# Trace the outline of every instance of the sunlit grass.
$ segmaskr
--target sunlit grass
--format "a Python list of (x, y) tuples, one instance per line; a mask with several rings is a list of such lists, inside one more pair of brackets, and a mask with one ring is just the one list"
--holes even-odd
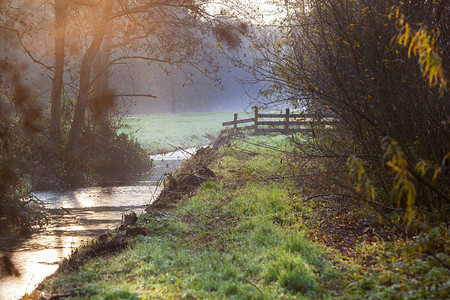
[(81, 298), (104, 299), (332, 299), (336, 298), (353, 299), (369, 298), (374, 299), (448, 299), (450, 292), (448, 281), (450, 271), (433, 256), (423, 256), (423, 250), (433, 244), (445, 249), (436, 255), (445, 263), (449, 261), (447, 228), (433, 229), (428, 234), (411, 241), (399, 239), (389, 243), (380, 240), (375, 243), (363, 243), (355, 249), (358, 257), (343, 259), (339, 253), (318, 243), (311, 234), (320, 229), (314, 223), (320, 222), (314, 207), (303, 201), (303, 197), (294, 181), (290, 180), (292, 163), (284, 151), (291, 147), (283, 136), (265, 136), (236, 141), (221, 150), (221, 158), (210, 165), (218, 178), (203, 183), (194, 197), (183, 199), (173, 208), (163, 212), (163, 217), (144, 215), (139, 220), (150, 232), (150, 236), (134, 238), (127, 249), (117, 254), (91, 259), (77, 271), (63, 273), (47, 288), (62, 294), (68, 292)]
[(181, 298), (190, 296), (198, 298), (264, 299), (305, 297), (314, 298), (324, 294), (320, 289), (324, 281), (332, 280), (335, 276), (329, 259), (321, 247), (305, 238), (305, 232), (301, 230), (294, 230), (278, 221), (289, 218), (289, 200), (288, 192), (282, 190), (279, 185), (253, 187), (240, 197), (228, 201), (229, 192), (212, 183), (205, 183), (196, 197), (180, 205), (170, 220), (153, 222), (147, 225), (152, 235), (135, 239), (132, 247), (114, 257), (94, 260), (82, 267), (80, 271), (74, 274), (60, 278), (58, 284), (62, 286), (74, 286), (84, 297), (120, 299), (162, 298), (167, 299)]
[[(292, 193), (294, 187), (291, 181), (269, 182), (250, 180), (255, 176), (284, 175), (283, 168), (274, 163), (280, 163), (280, 156), (266, 149), (242, 159), (242, 153), (231, 147), (223, 153), (224, 157), (212, 167), (217, 174), (221, 170), (225, 175), (216, 180), (203, 183), (195, 196), (178, 203), (176, 208), (167, 212), (171, 217), (162, 219), (141, 217), (151, 236), (134, 238), (131, 247), (115, 256), (93, 259), (76, 272), (59, 277), (55, 284), (63, 289), (68, 286), (77, 291), (84, 297), (104, 299), (195, 299), (274, 299), (325, 298), (335, 293), (326, 286), (338, 277), (326, 249), (309, 240), (297, 209), (298, 201)], [(286, 146), (284, 138), (276, 137), (265, 141), (280, 149)], [(233, 179), (227, 175), (227, 171), (243, 169), (242, 176)], [(240, 143), (236, 145), (250, 152), (258, 150), (250, 144)], [(264, 138), (253, 138), (253, 142), (262, 142)]]
[[(228, 121), (232, 121), (234, 113), (230, 112), (221, 112), (219, 113), (188, 113), (172, 115), (171, 114), (149, 115), (135, 115), (124, 119), (124, 123), (129, 127), (122, 129), (122, 131), (135, 137), (141, 144), (152, 152), (157, 152), (167, 150), (172, 150), (176, 147), (191, 147), (208, 144), (212, 141), (208, 136), (215, 136), (223, 129), (222, 122)], [(243, 117), (246, 113), (238, 113)]]

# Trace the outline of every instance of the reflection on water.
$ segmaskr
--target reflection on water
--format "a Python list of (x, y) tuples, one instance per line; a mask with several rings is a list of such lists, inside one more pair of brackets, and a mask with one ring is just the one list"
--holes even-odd
[(20, 273), (19, 277), (6, 276), (3, 266), (0, 263), (0, 300), (7, 299), (18, 299), (26, 293), (31, 293), (43, 279), (56, 271), (60, 262), (71, 254), (74, 249), (99, 235), (106, 230), (116, 228), (121, 221), (123, 214), (130, 211), (141, 213), (148, 204), (152, 202), (160, 191), (157, 182), (166, 172), (171, 172), (180, 166), (182, 160), (188, 158), (188, 152), (178, 151), (177, 152), (153, 157), (156, 163), (151, 180), (138, 183), (141, 185), (123, 186), (95, 187), (77, 189), (73, 191), (61, 192), (37, 192), (36, 196), (44, 202), (50, 213), (50, 223), (46, 228), (27, 238), (8, 238), (0, 237), (0, 257), (7, 254)]
[(140, 205), (151, 203), (152, 197), (159, 192), (152, 181), (147, 181), (147, 185), (137, 186), (124, 186), (102, 187), (97, 187), (81, 188), (74, 191), (66, 192), (40, 192), (36, 194), (40, 200), (44, 201), (47, 208), (51, 208), (58, 209), (62, 207), (67, 209), (76, 208), (101, 207)]
[[(47, 276), (53, 273), (63, 259), (68, 257), (73, 250), (89, 240), (97, 236), (106, 230), (115, 228), (121, 221), (123, 214), (129, 211), (142, 212), (151, 199), (151, 186), (134, 186), (113, 188), (113, 193), (108, 193), (109, 197), (105, 198), (101, 188), (84, 189), (75, 191), (70, 194), (64, 193), (36, 193), (38, 197), (49, 201), (48, 206), (50, 214), (50, 223), (45, 230), (34, 234), (29, 239), (23, 239), (0, 238), (0, 247), (2, 254), (11, 253), (11, 260), (20, 273), (20, 277), (5, 277), (5, 274), (1, 274), (0, 285), (0, 299), (17, 299), (25, 293), (29, 293)], [(107, 204), (112, 205), (117, 204), (117, 206), (103, 206)], [(115, 195), (114, 190), (121, 191)]]
[(34, 242), (30, 244), (24, 241), (24, 245), (20, 246), (16, 249), (9, 249), (15, 251), (11, 258), (20, 273), (20, 277), (3, 277), (0, 283), (0, 299), (16, 299), (20, 297), (25, 293), (32, 292), (36, 285), (49, 275), (55, 272), (58, 267), (59, 262), (70, 255), (72, 249), (80, 245), (83, 241), (88, 239), (88, 237), (74, 236), (65, 237), (59, 236), (44, 236), (41, 243), (36, 243), (36, 238), (33, 238)]

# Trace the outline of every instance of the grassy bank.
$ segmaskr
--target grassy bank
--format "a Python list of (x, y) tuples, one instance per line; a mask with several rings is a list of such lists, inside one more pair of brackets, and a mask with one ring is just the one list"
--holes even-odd
[[(122, 130), (122, 131), (135, 137), (139, 143), (154, 153), (171, 150), (175, 147), (192, 147), (209, 144), (212, 136), (216, 136), (222, 129), (222, 122), (233, 120), (233, 113), (229, 112), (220, 112), (218, 113), (186, 113), (173, 115), (169, 114), (149, 115), (135, 115), (124, 119), (124, 123), (128, 126)], [(242, 118), (245, 113), (240, 113)]]
[[(245, 141), (236, 141), (220, 150), (220, 157), (208, 166), (216, 174), (216, 178), (202, 183), (194, 196), (185, 197), (165, 207), (152, 210), (149, 214), (140, 216), (139, 222), (150, 234), (129, 239), (127, 247), (117, 252), (105, 252), (75, 264), (66, 263), (57, 276), (45, 282), (41, 290), (35, 292), (35, 296), (63, 295), (75, 298), (121, 299), (265, 299), (370, 298), (376, 299), (427, 298), (442, 299), (449, 296), (448, 239), (445, 228), (431, 230), (414, 239), (405, 239), (395, 231), (367, 224), (361, 229), (362, 211), (352, 207), (344, 211), (338, 205), (318, 199), (309, 199), (302, 195), (300, 182), (292, 180), (294, 163), (284, 151), (291, 148), (282, 136), (253, 138), (249, 142), (259, 144), (265, 143), (266, 147), (255, 146)], [(328, 222), (334, 222), (327, 231), (320, 226)], [(435, 251), (434, 255), (424, 255), (425, 249)], [(366, 229), (370, 228), (378, 234), (372, 234)], [(327, 243), (334, 239), (340, 242)], [(352, 248), (350, 255), (347, 248)]]

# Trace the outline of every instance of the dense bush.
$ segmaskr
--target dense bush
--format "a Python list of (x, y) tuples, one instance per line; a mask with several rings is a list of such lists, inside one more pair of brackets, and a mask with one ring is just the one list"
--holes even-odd
[(130, 181), (138, 175), (141, 175), (149, 171), (151, 166), (151, 160), (146, 150), (142, 148), (138, 142), (132, 139), (127, 135), (123, 133), (119, 134), (118, 130), (122, 124), (114, 124), (110, 119), (111, 124), (106, 128), (101, 135), (92, 130), (86, 130), (83, 135), (83, 142), (79, 149), (78, 164), (89, 166), (95, 175), (96, 179), (101, 181), (116, 180)]
[(33, 159), (33, 167), (27, 169), (34, 187), (40, 189), (50, 189), (94, 185), (103, 181), (131, 181), (148, 172), (151, 167), (151, 160), (146, 150), (127, 135), (118, 133), (121, 124), (115, 117), (108, 120), (108, 130), (100, 132), (90, 125), (85, 127), (75, 155), (67, 155), (66, 149), (64, 145), (64, 139), (59, 143), (52, 142), (52, 138), (43, 136), (41, 142), (36, 146), (38, 150)]
[(325, 115), (332, 115), (337, 122), (332, 129), (318, 126), (312, 134), (312, 143), (305, 145), (302, 140), (297, 143), (297, 153), (302, 157), (301, 166), (307, 164), (305, 158), (322, 159), (326, 169), (316, 171), (321, 176), (317, 179), (318, 187), (327, 177), (329, 181), (321, 185), (325, 190), (334, 187), (333, 193), (345, 192), (346, 196), (391, 207), (398, 206), (406, 208), (407, 220), (411, 220), (415, 207), (435, 207), (449, 204), (449, 194), (450, 170), (449, 165), (450, 135), (450, 105), (446, 70), (449, 66), (450, 50), (448, 46), (449, 26), (448, 5), (443, 1), (384, 1), (314, 0), (310, 1), (292, 1), (289, 5), (290, 12), (283, 35), (270, 47), (261, 44), (259, 49), (265, 59), (255, 66), (263, 79), (272, 81), (271, 86), (262, 94), (276, 97), (314, 114), (318, 120)]
[[(14, 226), (25, 232), (31, 226), (44, 224), (43, 205), (31, 194), (31, 190), (47, 190), (62, 189), (96, 184), (102, 181), (131, 181), (150, 170), (151, 166), (151, 161), (146, 151), (137, 143), (124, 134), (117, 134), (117, 130), (110, 129), (106, 138), (86, 127), (79, 148), (81, 155), (73, 156), (67, 156), (63, 141), (55, 142), (48, 134), (46, 130), (42, 130), (31, 133), (15, 122), (2, 125), (9, 130), (0, 141), (4, 147), (0, 154), (1, 186), (0, 221), (16, 225), (7, 227), (10, 232)], [(40, 121), (42, 128), (45, 128), (46, 119)]]
[(48, 223), (47, 215), (46, 214), (43, 203), (32, 194), (30, 185), (21, 180), (15, 188), (16, 189), (2, 195), (2, 200), (0, 203), (0, 234), (9, 234), (14, 233), (25, 234), (30, 233), (32, 226), (42, 226)]

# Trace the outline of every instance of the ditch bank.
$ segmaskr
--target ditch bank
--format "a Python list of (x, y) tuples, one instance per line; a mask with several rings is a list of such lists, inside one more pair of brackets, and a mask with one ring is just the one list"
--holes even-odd
[[(192, 158), (179, 169), (189, 171), (175, 174), (173, 179), (166, 178), (166, 191), (133, 225), (125, 223), (121, 232), (96, 241), (100, 248), (93, 252), (86, 247), (83, 261), (70, 266), (63, 264), (58, 274), (44, 282), (29, 298), (71, 297), (99, 299), (331, 299), (339, 298), (350, 299), (372, 298), (377, 299), (445, 299), (449, 298), (448, 240), (445, 227), (409, 241), (402, 239), (384, 239), (381, 228), (375, 227), (359, 232), (360, 221), (371, 218), (356, 206), (342, 207), (342, 203), (328, 197), (311, 199), (303, 194), (301, 182), (291, 175), (295, 161), (289, 158), (289, 143), (282, 137), (253, 137), (250, 142), (236, 140), (225, 144), (206, 166), (213, 174), (196, 189), (182, 183), (194, 181), (191, 176), (201, 163)], [(424, 244), (434, 241), (437, 258), (420, 252)], [(339, 238), (346, 248), (353, 247), (351, 257), (343, 247), (326, 241), (332, 238)], [(112, 249), (104, 246), (113, 240), (127, 243)], [(338, 220), (332, 226), (320, 227), (325, 221)], [(355, 242), (346, 241), (347, 237), (354, 238)], [(336, 231), (341, 227), (346, 227), (344, 232)], [(340, 222), (344, 218), (351, 222)]]
[[(159, 154), (151, 157), (156, 163), (153, 178), (158, 178), (157, 186), (158, 190), (155, 197), (151, 203), (139, 208), (138, 213), (142, 213), (145, 208), (146, 213), (143, 219), (148, 218), (150, 215), (158, 217), (164, 216), (157, 211), (160, 209), (166, 209), (173, 206), (182, 197), (195, 194), (195, 192), (202, 183), (215, 177), (214, 173), (206, 166), (215, 159), (218, 151), (227, 138), (220, 138), (210, 146), (175, 151), (165, 154)], [(96, 238), (74, 249), (70, 256), (60, 264), (59, 269), (52, 277), (56, 276), (61, 272), (74, 272), (80, 269), (84, 263), (97, 257), (102, 257), (111, 255), (131, 246), (130, 240), (138, 236), (147, 236), (151, 234), (138, 220), (138, 215), (133, 211), (122, 215), (120, 226), (114, 228), (107, 231), (101, 230), (97, 232)], [(52, 292), (49, 298), (55, 297), (86, 296), (82, 293), (66, 293), (60, 294)], [(45, 294), (38, 292), (45, 288), (45, 281), (39, 285), (33, 295), (39, 294), (39, 299), (45, 298)], [(36, 296), (31, 296), (32, 300)]]
[[(89, 187), (66, 191), (56, 191), (36, 192), (35, 195), (44, 202), (45, 206), (49, 213), (49, 225), (27, 237), (0, 237), (0, 296), (0, 300), (18, 299), (26, 293), (31, 293), (42, 280), (56, 271), (62, 261), (66, 259), (80, 247), (99, 237), (104, 237), (105, 232), (112, 230), (124, 222), (124, 216), (133, 212), (142, 213), (149, 204), (157, 198), (162, 188), (161, 179), (167, 173), (175, 172), (184, 160), (188, 159), (196, 149), (186, 149), (151, 156), (155, 163), (149, 180), (135, 182), (131, 185), (126, 182), (108, 182), (106, 187)], [(136, 234), (136, 231), (130, 233)]]

